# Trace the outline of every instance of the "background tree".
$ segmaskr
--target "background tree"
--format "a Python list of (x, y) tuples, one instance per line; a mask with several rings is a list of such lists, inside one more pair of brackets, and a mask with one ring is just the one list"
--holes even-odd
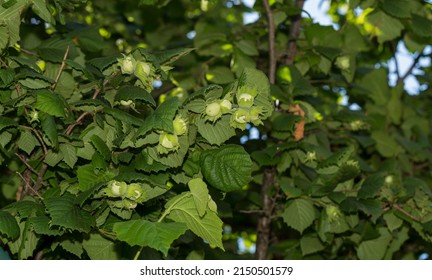
[[(373, 0), (329, 1), (333, 26), (319, 25), (303, 11), (305, 1), (261, 0), (251, 6), (241, 1), (176, 1), (164, 0), (112, 1), (0, 0), (0, 159), (2, 168), (0, 202), (0, 243), (12, 258), (61, 259), (89, 258), (94, 259), (267, 259), (414, 259), (432, 249), (431, 164), (430, 67), (418, 62), (430, 57), (432, 15), (431, 4), (418, 0)], [(407, 72), (402, 73), (395, 57), (402, 45), (415, 57)], [(413, 74), (421, 85), (416, 95), (407, 94), (404, 84)], [(245, 24), (245, 15), (257, 15), (257, 21)]]

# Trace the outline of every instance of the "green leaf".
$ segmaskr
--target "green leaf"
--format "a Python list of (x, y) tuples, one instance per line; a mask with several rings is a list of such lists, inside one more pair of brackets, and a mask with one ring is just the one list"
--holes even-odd
[(178, 98), (174, 97), (168, 99), (157, 108), (154, 113), (145, 120), (143, 125), (137, 130), (136, 137), (146, 134), (153, 129), (158, 129), (163, 130), (169, 133), (174, 133), (173, 121), (176, 113), (179, 106), (179, 102)]
[(282, 215), (284, 221), (288, 225), (301, 233), (308, 227), (312, 224), (316, 217), (314, 207), (312, 203), (308, 200), (300, 198), (289, 202)]
[(18, 124), (13, 120), (11, 118), (0, 116), (0, 131), (8, 127), (17, 126)]
[(392, 237), (389, 231), (385, 228), (379, 228), (380, 237), (376, 239), (364, 241), (360, 244), (357, 250), (357, 254), (360, 260), (378, 260), (382, 259), (385, 255), (387, 248), (391, 241)]
[(251, 181), (252, 161), (248, 153), (240, 146), (230, 144), (217, 149), (206, 150), (202, 153), (200, 158), (202, 171), (205, 179), (214, 187), (222, 191), (226, 192), (240, 190), (245, 185)]
[(67, 108), (67, 104), (64, 99), (60, 96), (52, 92), (48, 91), (39, 91), (37, 94), (35, 108), (40, 110), (41, 111), (56, 117), (64, 117), (65, 115), (65, 109)]
[(64, 239), (60, 244), (61, 247), (68, 252), (73, 254), (79, 258), (81, 258), (81, 256), (83, 253), (83, 249), (82, 244), (80, 241), (73, 239)]
[(156, 223), (145, 220), (132, 220), (124, 222), (115, 223), (113, 229), (119, 240), (127, 242), (131, 246), (137, 245), (142, 246), (147, 246), (162, 252), (166, 256), (170, 247), (174, 240), (175, 240), (187, 230), (187, 227), (182, 223)]
[(55, 118), (52, 116), (47, 115), (42, 121), (41, 124), (43, 132), (45, 133), (51, 143), (55, 150), (56, 148), (57, 150), (59, 143), (58, 138), (58, 134), (56, 125)]
[(183, 135), (179, 137), (178, 136), (179, 144), (180, 146), (178, 151), (171, 152), (167, 154), (162, 155), (157, 152), (157, 148), (156, 147), (148, 148), (148, 155), (153, 159), (156, 161), (161, 163), (166, 166), (172, 167), (176, 167), (181, 166), (188, 151), (189, 145), (188, 137), (187, 135)]
[(41, 89), (45, 89), (50, 87), (51, 85), (51, 83), (46, 81), (42, 79), (34, 78), (27, 78), (19, 80), (19, 83), (23, 86), (30, 89), (36, 90)]
[(71, 168), (73, 168), (78, 159), (77, 156), (77, 152), (76, 147), (73, 146), (69, 144), (60, 144), (59, 149), (60, 151), (63, 155), (63, 161)]
[(21, 134), (19, 139), (17, 143), (19, 148), (20, 149), (27, 153), (29, 156), (37, 145), (38, 147), (39, 145), (39, 143), (35, 136), (28, 130), (24, 130)]
[(266, 119), (273, 113), (274, 109), (273, 104), (270, 98), (270, 84), (268, 79), (266, 75), (261, 71), (254, 68), (250, 68), (246, 67), (239, 78), (238, 86), (241, 87), (246, 86), (250, 88), (256, 88), (257, 92), (257, 96), (255, 97), (254, 104), (257, 106), (262, 106), (263, 110), (262, 119)]
[(412, 29), (415, 34), (422, 37), (426, 38), (430, 38), (432, 33), (432, 29), (431, 22), (428, 18), (421, 16), (417, 14), (413, 14), (415, 15), (412, 15)]
[(90, 139), (91, 142), (96, 149), (102, 156), (105, 160), (108, 160), (110, 158), (111, 152), (109, 148), (105, 142), (99, 136), (95, 134)]
[(157, 53), (159, 52), (154, 53), (154, 56), (157, 63), (161, 65), (166, 65), (171, 64), (182, 57), (188, 54), (195, 49), (191, 48), (176, 48), (178, 49), (165, 50), (161, 52)]
[(254, 41), (250, 40), (241, 40), (233, 44), (245, 54), (249, 56), (258, 56), (259, 54), (259, 53), (257, 49), (256, 44)]
[(139, 100), (154, 107), (156, 106), (156, 103), (153, 98), (148, 92), (141, 88), (134, 86), (124, 86), (118, 90), (116, 95), (115, 97), (115, 101), (119, 101), (124, 100), (126, 101), (131, 100)]
[(13, 242), (8, 244), (10, 250), (12, 254), (18, 254), (18, 259), (21, 260), (26, 259), (32, 256), (35, 249), (36, 249), (39, 238), (36, 235), (30, 228), (30, 223), (28, 220), (20, 223), (19, 226), (20, 231), (19, 238)]
[(89, 189), (94, 186), (98, 183), (101, 182), (101, 179), (94, 171), (93, 165), (89, 164), (81, 166), (80, 166), (77, 171), (77, 176), (80, 188), (80, 190), (84, 191)]
[(55, 24), (55, 21), (52, 15), (47, 6), (46, 0), (32, 0), (32, 10), (42, 19), (48, 23)]
[(49, 198), (45, 200), (45, 204), (49, 214), (52, 220), (51, 225), (55, 225), (69, 229), (84, 232), (89, 232), (91, 228), (95, 226), (95, 219), (87, 212), (83, 210), (77, 205), (75, 203), (75, 196), (74, 196), (66, 192), (63, 196), (54, 198)]
[(2, 35), (0, 38), (5, 38), (0, 40), (0, 53), (5, 48), (13, 45), (19, 41), (20, 37), (19, 33), (20, 29), (20, 20), (21, 20), (20, 16), (22, 11), (28, 4), (28, 0), (18, 0), (14, 2), (10, 1), (14, 4), (12, 6), (5, 8), (7, 7), (0, 6), (0, 24), (3, 28), (0, 29), (0, 35)]
[(392, 232), (402, 226), (403, 222), (403, 220), (399, 218), (394, 214), (393, 210), (390, 210), (383, 215), (384, 220), (385, 220), (388, 227), (391, 232)]
[(63, 158), (63, 156), (61, 152), (58, 153), (51, 150), (50, 149), (45, 157), (44, 162), (48, 164), (49, 166), (53, 167), (57, 165)]
[(54, 236), (58, 236), (62, 234), (62, 233), (63, 232), (58, 229), (52, 229), (50, 225), (50, 218), (46, 216), (38, 216), (34, 217), (30, 217), (29, 220), (35, 232), (35, 233), (45, 235)]
[(321, 251), (326, 248), (325, 247), (319, 238), (314, 234), (312, 235), (306, 235), (302, 237), (300, 241), (300, 245), (302, 252), (303, 256)]
[(10, 213), (3, 211), (0, 210), (0, 233), (5, 235), (9, 238), (7, 239), (13, 240), (17, 239), (20, 235), (20, 228), (16, 220)]
[(230, 115), (223, 115), (222, 118), (213, 124), (211, 122), (207, 121), (203, 118), (197, 118), (195, 124), (197, 125), (198, 131), (210, 144), (215, 145), (221, 145), (235, 135), (235, 129), (230, 126)]
[(209, 193), (207, 187), (207, 186), (204, 181), (200, 178), (191, 179), (188, 183), (189, 188), (193, 196), (194, 202), (199, 215), (201, 217), (206, 213), (206, 209), (208, 204), (209, 197)]
[(206, 74), (206, 79), (211, 82), (213, 83), (220, 84), (226, 84), (231, 82), (234, 80), (234, 76), (230, 69), (227, 67), (222, 66), (218, 66), (209, 69)]
[(401, 32), (404, 28), (404, 25), (397, 19), (388, 15), (380, 10), (375, 10), (377, 11), (372, 13), (367, 16), (367, 21), (374, 26), (374, 33), (377, 37), (380, 44), (384, 43), (384, 42), (392, 40), (400, 36)]
[(394, 139), (385, 132), (383, 131), (375, 131), (371, 133), (371, 137), (375, 140), (376, 144), (376, 148), (381, 155), (385, 157), (391, 158), (403, 152), (402, 148), (399, 145)]
[(88, 239), (83, 240), (82, 246), (91, 260), (114, 260), (119, 259), (119, 254), (116, 248), (116, 243), (103, 237), (100, 234), (92, 233)]
[(372, 174), (363, 182), (357, 196), (360, 198), (365, 199), (372, 198), (376, 196), (379, 192), (384, 184), (384, 182), (385, 178), (380, 174)]
[(184, 193), (174, 197), (166, 203), (165, 207), (169, 213), (167, 217), (176, 222), (186, 224), (189, 229), (211, 245), (223, 249), (222, 238), (222, 227), (223, 223), (214, 211), (208, 209), (203, 217), (200, 217), (197, 210), (193, 196), (191, 193)]

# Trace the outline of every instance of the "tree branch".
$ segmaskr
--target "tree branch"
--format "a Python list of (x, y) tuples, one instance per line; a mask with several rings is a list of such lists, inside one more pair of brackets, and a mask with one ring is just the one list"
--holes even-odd
[[(300, 34), (302, 16), (301, 18), (301, 11), (300, 13), (296, 15), (291, 18), (291, 27), (289, 37), (290, 37), (289, 41), (285, 58), (283, 59), (283, 63), (287, 65), (289, 65), (293, 64), (295, 56), (297, 52), (297, 44), (296, 42)], [(300, 11), (303, 10), (303, 5), (304, 7), (305, 0), (297, 0), (296, 3), (296, 8), (300, 10)]]
[(268, 0), (262, 0), (267, 15), (268, 25), (268, 32), (269, 54), (269, 70), (268, 74), (270, 82), (270, 83), (274, 84), (275, 82), (276, 64), (277, 64), (275, 51), (275, 30), (273, 14)]
[(68, 56), (69, 51), (69, 47), (68, 45), (64, 55), (61, 66), (59, 70), (55, 79), (55, 83), (51, 86), (52, 91), (53, 89), (54, 91), (57, 85), (61, 75), (66, 65), (66, 60)]
[[(412, 74), (412, 73), (419, 61), (422, 57), (424, 52), (424, 50), (417, 55), (413, 61), (413, 62), (410, 67), (407, 71), (403, 76), (399, 76), (397, 82), (398, 83), (399, 83), (405, 80), (408, 76)], [(396, 56), (395, 59), (396, 61)]]
[(267, 258), (268, 249), (270, 244), (270, 240), (271, 224), (274, 208), (275, 202), (269, 193), (271, 189), (274, 185), (276, 175), (276, 171), (274, 167), (273, 168), (269, 168), (264, 171), (263, 181), (261, 189), (262, 209), (261, 215), (258, 220), (257, 225), (257, 238), (256, 251), (255, 258), (259, 260), (263, 260)]

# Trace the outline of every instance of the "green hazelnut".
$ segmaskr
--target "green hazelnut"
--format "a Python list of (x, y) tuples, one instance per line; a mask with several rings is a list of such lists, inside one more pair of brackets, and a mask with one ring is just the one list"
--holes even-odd
[(238, 95), (237, 100), (238, 104), (240, 107), (249, 108), (253, 105), (254, 99), (255, 99), (253, 95), (246, 93), (242, 93)]
[(186, 133), (187, 131), (187, 121), (180, 116), (175, 116), (177, 117), (173, 120), (173, 124), (174, 130), (176, 135), (182, 135)]
[(135, 70), (136, 61), (135, 60), (132, 56), (127, 56), (123, 55), (124, 57), (120, 59), (117, 60), (120, 66), (122, 74), (133, 74)]
[(127, 190), (127, 184), (124, 182), (120, 182), (114, 180), (109, 182), (105, 192), (106, 192), (106, 195), (110, 197), (123, 197)]
[(222, 113), (223, 114), (231, 112), (232, 107), (232, 103), (228, 100), (224, 99), (219, 102), (219, 103)]
[(134, 201), (139, 199), (142, 195), (143, 194), (143, 190), (141, 186), (139, 184), (133, 183), (128, 186), (128, 187), (126, 195), (127, 198)]
[(136, 66), (134, 71), (134, 75), (145, 85), (151, 73), (151, 68), (150, 64), (145, 62), (140, 61), (136, 63)]

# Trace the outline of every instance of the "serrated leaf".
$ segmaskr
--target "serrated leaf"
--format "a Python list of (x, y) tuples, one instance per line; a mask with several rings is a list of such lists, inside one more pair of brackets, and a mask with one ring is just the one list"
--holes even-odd
[(18, 124), (13, 120), (11, 118), (0, 116), (0, 131), (8, 127), (17, 126)]
[(154, 113), (145, 120), (143, 125), (137, 130), (136, 137), (146, 134), (153, 129), (158, 129), (163, 130), (169, 133), (174, 133), (173, 121), (177, 110), (179, 106), (179, 102), (178, 98), (174, 97), (170, 98), (160, 105), (154, 112)]
[(374, 27), (373, 34), (376, 35), (380, 44), (384, 43), (384, 42), (392, 40), (400, 36), (401, 32), (404, 29), (404, 25), (397, 19), (388, 15), (380, 10), (376, 10), (377, 12), (370, 13), (367, 17), (367, 21)]
[(363, 182), (357, 196), (360, 198), (365, 199), (372, 198), (379, 193), (380, 190), (384, 183), (385, 178), (380, 174), (372, 174)]
[(395, 156), (402, 152), (403, 150), (395, 140), (385, 132), (383, 131), (375, 131), (371, 133), (371, 137), (375, 140), (376, 144), (376, 148), (378, 151), (382, 156), (390, 158)]
[(9, 213), (5, 211), (0, 211), (0, 233), (6, 235), (9, 240), (14, 240), (18, 238), (20, 234), (20, 228), (15, 218)]
[(300, 240), (300, 245), (302, 252), (303, 256), (321, 251), (326, 248), (325, 247), (319, 238), (315, 235), (304, 235)]
[(162, 52), (156, 53), (154, 53), (154, 56), (157, 63), (163, 65), (171, 64), (180, 58), (188, 54), (195, 49), (191, 48), (178, 48), (176, 49), (166, 50)]
[(195, 123), (198, 129), (198, 131), (210, 144), (215, 145), (221, 145), (235, 135), (235, 129), (230, 126), (230, 115), (224, 115), (221, 119), (214, 123), (207, 121), (203, 118), (197, 118)]
[(63, 161), (71, 168), (73, 168), (78, 159), (77, 156), (77, 148), (69, 144), (60, 144), (59, 149), (63, 156)]
[(195, 179), (191, 179), (188, 183), (189, 188), (193, 196), (196, 208), (200, 217), (201, 217), (205, 214), (209, 199), (209, 193), (207, 187), (207, 186), (204, 181), (200, 178), (193, 178)]
[(154, 107), (156, 106), (156, 103), (153, 98), (148, 92), (143, 89), (139, 87), (133, 86), (124, 86), (118, 90), (116, 95), (115, 97), (115, 101), (119, 101), (124, 100), (126, 101), (131, 100), (139, 100)]
[(312, 224), (315, 219), (315, 212), (313, 204), (309, 201), (301, 198), (293, 200), (289, 203), (282, 215), (283, 219), (287, 225), (300, 232), (301, 234), (308, 227)]
[(406, 18), (411, 17), (411, 13), (414, 7), (412, 4), (413, 2), (409, 0), (384, 0), (382, 3), (382, 7), (384, 11), (393, 16), (402, 18)]
[(88, 61), (87, 63), (99, 70), (101, 72), (103, 72), (106, 68), (115, 63), (117, 63), (118, 56), (107, 56), (105, 57), (95, 58)]
[(67, 108), (67, 104), (63, 98), (56, 94), (52, 92), (48, 91), (38, 91), (36, 99), (35, 108), (40, 110), (41, 111), (56, 117), (64, 117), (65, 115), (65, 108)]
[(54, 149), (57, 149), (58, 147), (59, 142), (58, 141), (58, 134), (55, 120), (53, 116), (49, 116), (49, 115), (42, 120), (41, 124), (43, 132), (45, 133), (52, 145)]
[(20, 26), (20, 22), (21, 18), (20, 19), (21, 12), (28, 4), (28, 0), (18, 0), (14, 2), (10, 2), (14, 4), (11, 6), (6, 8), (0, 5), (0, 26), (4, 27), (0, 30), (3, 34), (1, 35), (6, 35), (3, 40), (0, 39), (0, 51), (9, 46), (11, 46), (18, 42), (20, 38), (19, 33)]
[(114, 260), (119, 259), (119, 254), (116, 248), (116, 243), (103, 237), (100, 234), (92, 233), (88, 239), (83, 240), (82, 246), (91, 260)]
[(393, 210), (386, 212), (383, 216), (384, 220), (385, 220), (388, 227), (391, 232), (397, 229), (402, 226), (403, 222), (403, 220), (399, 218), (394, 214)]
[(27, 153), (27, 155), (30, 155), (36, 146), (39, 146), (39, 143), (35, 136), (28, 130), (24, 130), (21, 134), (19, 139), (17, 142), (19, 149), (20, 149)]
[(29, 220), (35, 232), (35, 233), (45, 235), (54, 236), (58, 236), (62, 234), (62, 231), (55, 229), (50, 228), (50, 221), (49, 217), (45, 216), (37, 216), (35, 217), (30, 217)]
[(173, 241), (175, 240), (187, 230), (187, 227), (182, 223), (156, 223), (145, 220), (132, 220), (124, 222), (116, 223), (115, 222), (113, 230), (117, 235), (118, 239), (126, 242), (132, 246), (136, 245), (143, 246), (147, 246), (162, 252), (166, 256)]
[(45, 157), (44, 162), (48, 164), (49, 166), (53, 167), (57, 165), (63, 158), (63, 154), (60, 152), (58, 152), (58, 153), (51, 150), (50, 149)]
[(387, 248), (391, 241), (392, 237), (386, 228), (379, 228), (380, 237), (376, 239), (364, 241), (360, 244), (357, 250), (357, 254), (360, 260), (378, 260), (382, 259), (385, 255)]
[(81, 258), (81, 256), (84, 251), (81, 242), (73, 239), (67, 239), (60, 242), (60, 246), (65, 250), (70, 253), (71, 253), (80, 258)]
[(47, 4), (45, 0), (32, 0), (32, 10), (42, 19), (48, 23), (55, 24), (53, 17), (47, 7)]
[(368, 215), (370, 215), (373, 222), (375, 222), (378, 217), (382, 215), (383, 211), (382, 207), (381, 206), (381, 202), (377, 200), (372, 199), (368, 199), (366, 200), (359, 200), (357, 204), (358, 208), (359, 209)]
[(188, 151), (189, 145), (188, 137), (187, 135), (183, 135), (178, 138), (179, 144), (180, 146), (178, 151), (168, 153), (168, 154), (161, 155), (157, 152), (157, 148), (156, 147), (148, 148), (148, 155), (153, 159), (161, 163), (166, 166), (172, 167), (176, 167), (181, 166)]
[(254, 100), (254, 105), (263, 107), (263, 112), (260, 119), (265, 119), (269, 117), (273, 113), (274, 109), (273, 104), (270, 98), (270, 84), (268, 79), (266, 75), (261, 71), (254, 68), (245, 67), (241, 75), (240, 74), (238, 85), (239, 87), (246, 86), (250, 88), (256, 88), (257, 92), (257, 95)]
[(106, 161), (107, 160), (111, 157), (110, 156), (111, 152), (109, 148), (105, 142), (99, 136), (95, 134), (90, 139), (91, 142), (96, 149)]
[(211, 82), (213, 83), (222, 84), (226, 84), (231, 82), (234, 80), (234, 76), (230, 69), (227, 67), (222, 66), (218, 66), (209, 69), (206, 74), (206, 79)]
[(89, 232), (91, 228), (95, 226), (95, 219), (87, 212), (83, 210), (77, 205), (75, 203), (75, 196), (74, 196), (66, 192), (63, 196), (55, 198), (49, 198), (45, 200), (45, 204), (49, 214), (52, 220), (51, 224), (73, 230), (77, 230), (83, 232)]
[(33, 253), (36, 248), (39, 239), (36, 235), (30, 228), (30, 224), (28, 220), (27, 221), (19, 223), (20, 234), (18, 239), (11, 243), (7, 243), (12, 254), (17, 254), (19, 260), (27, 259), (33, 255)]
[(206, 150), (201, 155), (200, 161), (201, 163), (201, 168), (205, 179), (214, 187), (222, 191), (226, 192), (240, 190), (245, 185), (251, 181), (252, 163), (249, 154), (245, 151), (243, 147), (236, 145), (232, 145), (230, 144), (217, 149)]
[(176, 222), (186, 224), (189, 229), (211, 245), (223, 249), (222, 238), (222, 227), (223, 223), (214, 211), (208, 210), (203, 217), (199, 216), (193, 197), (191, 193), (183, 193), (172, 198), (164, 207), (169, 211), (168, 218)]
[(87, 164), (87, 165), (80, 166), (77, 171), (77, 176), (80, 188), (80, 190), (84, 191), (89, 189), (99, 182), (100, 182), (100, 177), (96, 174), (95, 174), (93, 166), (91, 164)]

